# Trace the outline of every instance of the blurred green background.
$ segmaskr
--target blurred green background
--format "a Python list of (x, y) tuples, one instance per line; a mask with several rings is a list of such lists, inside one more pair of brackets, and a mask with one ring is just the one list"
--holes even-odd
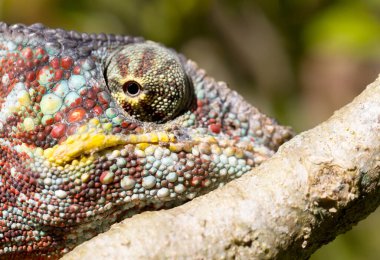
[[(100, 32), (137, 35), (163, 43), (178, 50), (207, 70), (210, 75), (227, 82), (250, 102), (266, 113), (276, 117), (281, 123), (291, 125), (298, 131), (306, 130), (325, 120), (337, 109), (347, 103), (377, 77), (380, 70), (380, 0), (346, 0), (342, 1), (324, 0), (230, 0), (223, 1), (201, 0), (137, 0), (133, 1), (113, 0), (19, 0), (15, 1), (0, 0), (0, 19), (8, 23), (29, 23), (41, 22), (50, 27), (55, 27), (86, 32)], [(333, 242), (319, 250), (311, 259), (378, 259), (380, 255), (380, 211), (378, 210), (348, 233), (340, 236)]]

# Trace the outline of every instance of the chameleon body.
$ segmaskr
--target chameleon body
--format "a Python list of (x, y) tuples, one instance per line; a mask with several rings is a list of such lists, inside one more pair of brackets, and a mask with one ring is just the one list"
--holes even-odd
[(228, 89), (225, 83), (210, 78), (190, 60), (170, 49), (138, 37), (98, 34), (89, 34), (47, 28), (40, 24), (28, 26), (0, 24), (0, 251), (0, 258), (58, 257), (82, 242), (109, 228), (111, 224), (146, 209), (156, 209), (178, 205), (240, 176), (272, 155), (281, 144), (291, 137), (291, 132), (246, 103), (240, 95)]

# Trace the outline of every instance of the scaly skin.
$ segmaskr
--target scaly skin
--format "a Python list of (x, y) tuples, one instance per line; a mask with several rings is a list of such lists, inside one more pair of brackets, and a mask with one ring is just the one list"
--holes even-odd
[(27, 27), (23, 25), (8, 26), (2, 22), (0, 26), (0, 107), (0, 258), (58, 257), (82, 242), (109, 228), (111, 224), (144, 210), (175, 206), (237, 178), (272, 155), (281, 144), (291, 137), (291, 132), (246, 103), (237, 93), (229, 90), (225, 84), (209, 77), (191, 61), (173, 51), (153, 42), (147, 42), (140, 38), (124, 36), (83, 34), (50, 29), (38, 24)]

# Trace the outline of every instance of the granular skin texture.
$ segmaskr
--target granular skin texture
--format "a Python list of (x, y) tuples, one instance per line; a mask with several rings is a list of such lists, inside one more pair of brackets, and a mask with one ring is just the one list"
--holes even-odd
[(173, 207), (214, 189), (242, 175), (271, 156), (281, 144), (292, 136), (291, 129), (281, 126), (245, 102), (241, 96), (227, 88), (225, 83), (210, 78), (194, 63), (178, 53), (159, 44), (136, 37), (100, 34), (89, 34), (47, 28), (40, 24), (28, 26), (0, 24), (0, 259), (58, 258), (82, 242), (109, 229), (110, 225), (144, 210)]

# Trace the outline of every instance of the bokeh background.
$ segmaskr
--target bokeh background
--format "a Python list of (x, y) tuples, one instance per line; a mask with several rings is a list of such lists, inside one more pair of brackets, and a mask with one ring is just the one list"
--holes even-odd
[[(376, 0), (250, 0), (231, 0), (219, 1), (213, 0), (65, 0), (0, 0), (0, 20), (10, 23), (30, 23), (41, 22), (50, 27), (57, 27), (85, 32), (102, 32), (135, 35), (163, 43), (178, 50), (196, 62), (218, 80), (223, 80), (240, 93), (250, 102), (266, 113), (278, 118), (281, 123), (291, 125), (299, 132), (310, 128), (326, 119), (337, 109), (347, 103), (377, 77), (380, 70), (380, 1)], [(340, 236), (332, 243), (320, 249), (311, 259), (378, 259), (380, 255), (380, 212), (379, 210), (348, 232)]]

